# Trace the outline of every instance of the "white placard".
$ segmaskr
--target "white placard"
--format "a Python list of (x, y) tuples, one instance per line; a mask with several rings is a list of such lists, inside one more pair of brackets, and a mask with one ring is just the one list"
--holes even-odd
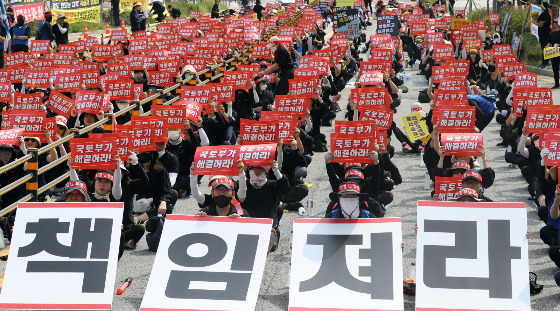
[(112, 302), (117, 265), (123, 210), (123, 203), (73, 203), (56, 202), (52, 203), (19, 203), (3, 286), (0, 296), (0, 309), (19, 310), (110, 310)]
[(272, 219), (168, 215), (164, 227), (153, 267), (140, 309), (142, 311), (165, 310), (216, 310), (243, 311), (255, 309), (265, 263), (271, 231)]
[(526, 207), (524, 203), (480, 202), (458, 202), (418, 201), (418, 224), (416, 274), (416, 310), (422, 311), (438, 309), (443, 310), (457, 309), (466, 310), (531, 310), (529, 291), (528, 248), (526, 235), (527, 227)]
[(401, 218), (365, 219), (310, 219), (300, 218), (294, 220), (289, 306), (289, 311), (312, 310), (403, 310), (401, 231)]

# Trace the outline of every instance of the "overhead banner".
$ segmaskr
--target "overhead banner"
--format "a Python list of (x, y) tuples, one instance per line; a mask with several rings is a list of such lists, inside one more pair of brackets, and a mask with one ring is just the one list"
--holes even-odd
[(123, 210), (123, 203), (19, 203), (9, 255), (9, 260), (0, 297), (0, 309), (18, 310), (27, 309), (60, 310), (111, 310), (117, 265)]
[[(43, 1), (14, 1), (15, 3), (13, 4), (14, 16), (24, 15), (25, 21), (28, 22), (36, 20), (40, 20), (44, 19), (44, 5)], [(4, 2), (5, 6), (10, 4), (5, 1)]]
[(416, 311), (439, 310), (516, 310), (527, 311), (531, 310), (528, 262), (527, 217), (525, 203), (483, 202), (462, 202), (418, 201), (417, 220), (418, 225), (416, 267)]
[(271, 233), (272, 219), (246, 218), (211, 217), (176, 215), (167, 215), (165, 224), (150, 277), (141, 306), (140, 311), (165, 310), (189, 310), (255, 310)]
[(100, 22), (100, 14), (102, 2), (101, 0), (51, 0), (51, 9), (52, 13), (56, 16), (60, 13), (64, 13), (67, 18), (67, 22), (71, 23), (84, 21), (89, 22)]
[(314, 310), (403, 310), (401, 231), (401, 218), (363, 219), (306, 219), (300, 218), (293, 221), (293, 243), (290, 279), (289, 311)]

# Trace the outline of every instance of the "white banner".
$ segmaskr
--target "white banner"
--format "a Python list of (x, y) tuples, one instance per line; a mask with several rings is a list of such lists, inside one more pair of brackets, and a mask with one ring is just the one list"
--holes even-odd
[(0, 309), (16, 310), (20, 309), (43, 310), (111, 310), (119, 248), (123, 210), (123, 203), (55, 203), (19, 203), (5, 276), (0, 298)]
[(272, 226), (272, 219), (215, 217), (168, 215), (165, 224), (150, 277), (141, 306), (140, 311), (167, 310), (224, 310), (237, 311), (254, 310), (261, 283)]
[(524, 203), (480, 202), (456, 202), (418, 201), (417, 217), (418, 222), (416, 274), (416, 311), (439, 310), (531, 310), (529, 291), (528, 248), (526, 235), (527, 227), (526, 207)]
[(346, 220), (342, 219), (312, 219), (298, 218), (294, 220), (289, 303), (289, 311), (312, 310), (403, 310), (403, 303), (401, 233), (401, 218), (363, 219)]

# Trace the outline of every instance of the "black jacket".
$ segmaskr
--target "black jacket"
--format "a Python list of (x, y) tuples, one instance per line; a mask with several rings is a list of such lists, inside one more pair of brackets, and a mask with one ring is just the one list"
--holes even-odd
[(56, 40), (57, 45), (66, 44), (68, 44), (68, 34), (69, 24), (66, 22), (64, 22), (62, 26), (62, 27), (67, 29), (67, 30), (64, 34), (61, 32), (59, 27), (58, 24), (55, 24), (52, 28), (53, 33), (55, 37), (55, 42)]
[(128, 229), (134, 225), (134, 221), (133, 202), (135, 194), (140, 194), (144, 192), (149, 183), (149, 179), (146, 173), (140, 164), (132, 165), (128, 167), (129, 173), (130, 171), (131, 180), (127, 182), (123, 180), (121, 184), (122, 186), (122, 196), (120, 202), (124, 202), (123, 218), (122, 222), (124, 229)]

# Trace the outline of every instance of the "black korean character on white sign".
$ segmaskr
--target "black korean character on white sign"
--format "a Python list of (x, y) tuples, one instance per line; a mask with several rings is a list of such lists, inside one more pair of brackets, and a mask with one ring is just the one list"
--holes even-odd
[(184, 216), (180, 215), (168, 215), (166, 221), (151, 275), (140, 310), (157, 308), (174, 309), (188, 304), (190, 308), (198, 310), (245, 310), (254, 309), (260, 285), (272, 223), (270, 219)]
[(402, 285), (402, 261), (400, 247), (401, 241), (400, 218), (387, 218), (385, 219), (330, 220), (322, 219), (296, 219), (294, 223), (292, 266), (290, 285), (290, 308), (337, 308), (357, 310), (367, 309), (402, 310), (403, 306)]
[(96, 308), (110, 310), (111, 308), (121, 230), (123, 203), (60, 203), (24, 203), (19, 205), (6, 273), (4, 285), (0, 297), (0, 309), (32, 309), (35, 304), (51, 310), (74, 308), (79, 309)]
[(530, 310), (529, 293), (525, 203), (448, 202), (418, 201), (418, 238), (416, 270), (416, 307), (420, 310), (427, 308), (487, 310), (495, 309), (508, 310)]

